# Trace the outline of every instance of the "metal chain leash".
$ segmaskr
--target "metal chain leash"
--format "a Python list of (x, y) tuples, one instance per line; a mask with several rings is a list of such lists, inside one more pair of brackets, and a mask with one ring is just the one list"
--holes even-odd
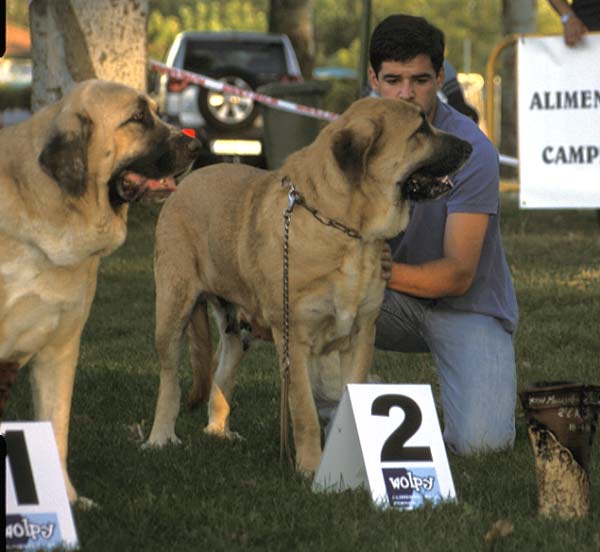
[(290, 467), (294, 465), (289, 445), (288, 420), (289, 369), (290, 367), (289, 352), (289, 231), (293, 209), (296, 202), (296, 191), (292, 183), (284, 179), (282, 182), (282, 187), (287, 181), (290, 188), (288, 195), (289, 199), (289, 203), (284, 212), (283, 245), (283, 328), (282, 361), (281, 372), (282, 384), (280, 399), (280, 463), (286, 455)]
[(361, 236), (359, 232), (351, 228), (346, 226), (338, 221), (328, 218), (321, 214), (314, 208), (309, 206), (304, 202), (304, 198), (299, 193), (296, 202), (313, 215), (318, 221), (327, 226), (332, 227), (341, 231), (348, 235), (350, 237), (357, 239), (361, 239)]
[(301, 205), (321, 223), (339, 230), (343, 232), (350, 237), (357, 239), (361, 239), (359, 232), (333, 219), (323, 216), (314, 208), (307, 205), (303, 197), (295, 188), (294, 184), (287, 177), (282, 179), (281, 185), (288, 187), (289, 204), (284, 211), (283, 242), (283, 335), (281, 371), (282, 386), (280, 400), (280, 462), (286, 455), (289, 463), (293, 468), (294, 464), (289, 446), (288, 419), (288, 405), (290, 370), (289, 347), (289, 262), (289, 233), (293, 209), (296, 204)]

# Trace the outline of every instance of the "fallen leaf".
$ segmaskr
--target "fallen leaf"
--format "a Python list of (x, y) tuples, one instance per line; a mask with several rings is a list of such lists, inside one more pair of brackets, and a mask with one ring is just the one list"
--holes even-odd
[(488, 544), (492, 543), (495, 539), (509, 536), (513, 533), (514, 529), (513, 523), (509, 520), (505, 519), (501, 519), (493, 523), (493, 524), (489, 531), (485, 534), (484, 539), (484, 543)]

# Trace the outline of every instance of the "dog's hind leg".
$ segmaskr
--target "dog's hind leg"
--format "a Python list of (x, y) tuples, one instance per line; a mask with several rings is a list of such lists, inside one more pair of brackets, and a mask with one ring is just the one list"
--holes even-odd
[[(193, 286), (191, 279), (184, 279), (180, 276), (163, 270), (158, 272), (155, 267), (156, 281), (156, 316), (155, 343), (160, 365), (160, 382), (153, 426), (148, 440), (145, 446), (155, 446), (159, 447), (171, 442), (176, 444), (180, 442), (175, 433), (175, 423), (179, 412), (181, 394), (178, 371), (184, 339), (185, 332), (197, 299), (197, 293)], [(185, 274), (190, 272), (181, 272)]]
[(209, 420), (204, 432), (223, 437), (232, 438), (239, 437), (238, 433), (231, 432), (229, 428), (229, 418), (231, 399), (235, 383), (236, 372), (244, 353), (244, 349), (237, 317), (237, 311), (234, 306), (221, 300), (212, 303), (214, 317), (219, 331), (218, 364), (214, 378), (209, 401)]
[(187, 400), (187, 404), (190, 409), (194, 409), (202, 402), (208, 400), (212, 384), (216, 358), (213, 358), (213, 350), (209, 325), (207, 303), (203, 301), (197, 303), (191, 316), (188, 331), (191, 364), (193, 376), (192, 386), (189, 392)]

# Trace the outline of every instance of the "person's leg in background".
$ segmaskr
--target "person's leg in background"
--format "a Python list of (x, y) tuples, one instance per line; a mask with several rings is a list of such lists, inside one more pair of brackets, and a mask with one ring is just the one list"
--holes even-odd
[(377, 322), (377, 327), (375, 345), (376, 349), (408, 353), (429, 352), (428, 346), (425, 340), (423, 332), (426, 315), (431, 301), (415, 298), (401, 293), (386, 289), (384, 299)]
[(515, 436), (514, 413), (516, 398), (516, 378), (512, 335), (505, 330), (498, 320), (492, 317), (439, 308), (434, 301), (419, 299), (386, 289), (384, 302), (377, 322), (376, 349), (401, 352), (431, 352), (438, 368), (444, 421), (444, 438), (447, 445), (454, 453), (465, 454), (502, 449), (512, 445)]
[(514, 353), (513, 336), (493, 317), (433, 307), (427, 312), (425, 336), (438, 368), (444, 417), (444, 439), (450, 450), (459, 454), (466, 454), (504, 449), (512, 446), (515, 436), (516, 375)]

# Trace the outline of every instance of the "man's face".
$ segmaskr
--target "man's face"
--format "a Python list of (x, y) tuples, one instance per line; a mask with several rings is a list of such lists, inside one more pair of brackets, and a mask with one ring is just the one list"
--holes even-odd
[(441, 88), (444, 78), (443, 67), (436, 76), (430, 57), (424, 54), (419, 54), (414, 58), (405, 62), (393, 61), (384, 61), (378, 74), (370, 67), (368, 74), (371, 86), (375, 90), (384, 98), (403, 99), (415, 103), (423, 109), (429, 121), (432, 122), (435, 112), (437, 97), (437, 91)]

